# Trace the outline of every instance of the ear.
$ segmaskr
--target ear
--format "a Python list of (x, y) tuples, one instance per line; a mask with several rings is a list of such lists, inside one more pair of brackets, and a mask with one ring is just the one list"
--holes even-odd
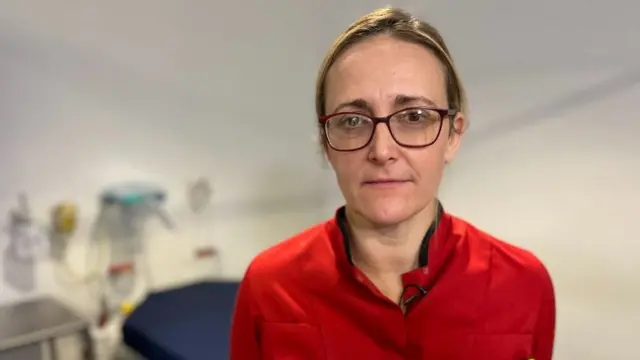
[(449, 136), (447, 140), (447, 144), (444, 158), (445, 164), (452, 162), (455, 157), (457, 153), (461, 143), (461, 139), (466, 129), (466, 119), (463, 113), (459, 112), (450, 123)]

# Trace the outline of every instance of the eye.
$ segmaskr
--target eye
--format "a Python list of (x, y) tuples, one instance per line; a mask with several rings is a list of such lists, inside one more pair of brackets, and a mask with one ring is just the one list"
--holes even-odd
[(426, 109), (408, 109), (402, 112), (401, 112), (396, 115), (396, 119), (401, 123), (414, 125), (422, 125), (426, 126), (437, 121), (439, 117), (438, 113), (432, 110)]
[(404, 118), (405, 121), (412, 122), (419, 122), (427, 120), (429, 116), (427, 111), (420, 109), (411, 109), (413, 110), (409, 110), (402, 114)]
[(341, 116), (337, 120), (337, 124), (335, 125), (342, 127), (356, 127), (361, 126), (367, 123), (368, 120), (364, 117), (360, 115), (354, 114), (349, 114)]

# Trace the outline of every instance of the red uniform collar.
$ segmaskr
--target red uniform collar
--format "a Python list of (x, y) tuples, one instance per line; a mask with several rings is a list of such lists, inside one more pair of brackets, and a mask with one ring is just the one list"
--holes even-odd
[[(451, 216), (445, 212), (439, 201), (436, 219), (427, 231), (423, 239), (419, 253), (419, 268), (404, 274), (403, 279), (404, 283), (420, 284), (426, 286), (434, 281), (450, 258), (455, 248), (455, 241), (451, 241)], [(346, 221), (345, 210), (344, 206), (337, 210), (334, 218), (328, 222), (327, 230), (340, 268), (347, 271), (353, 271), (355, 268), (352, 263), (348, 229)]]

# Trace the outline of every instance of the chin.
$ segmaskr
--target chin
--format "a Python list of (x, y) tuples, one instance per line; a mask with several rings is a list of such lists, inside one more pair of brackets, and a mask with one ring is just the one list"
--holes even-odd
[(373, 201), (368, 201), (357, 207), (358, 213), (372, 223), (383, 226), (392, 226), (403, 222), (409, 219), (419, 211), (417, 204), (414, 204), (403, 199), (377, 199)]

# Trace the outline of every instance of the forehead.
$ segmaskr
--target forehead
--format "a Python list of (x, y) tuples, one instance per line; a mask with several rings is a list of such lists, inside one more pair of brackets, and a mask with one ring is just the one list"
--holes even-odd
[(341, 54), (332, 66), (327, 75), (326, 90), (327, 110), (331, 110), (343, 102), (362, 99), (371, 104), (378, 105), (393, 102), (398, 96), (425, 97), (430, 99), (438, 105), (446, 106), (446, 98), (445, 77), (442, 64), (431, 51), (421, 45), (401, 40), (388, 36), (377, 36), (354, 45)]

